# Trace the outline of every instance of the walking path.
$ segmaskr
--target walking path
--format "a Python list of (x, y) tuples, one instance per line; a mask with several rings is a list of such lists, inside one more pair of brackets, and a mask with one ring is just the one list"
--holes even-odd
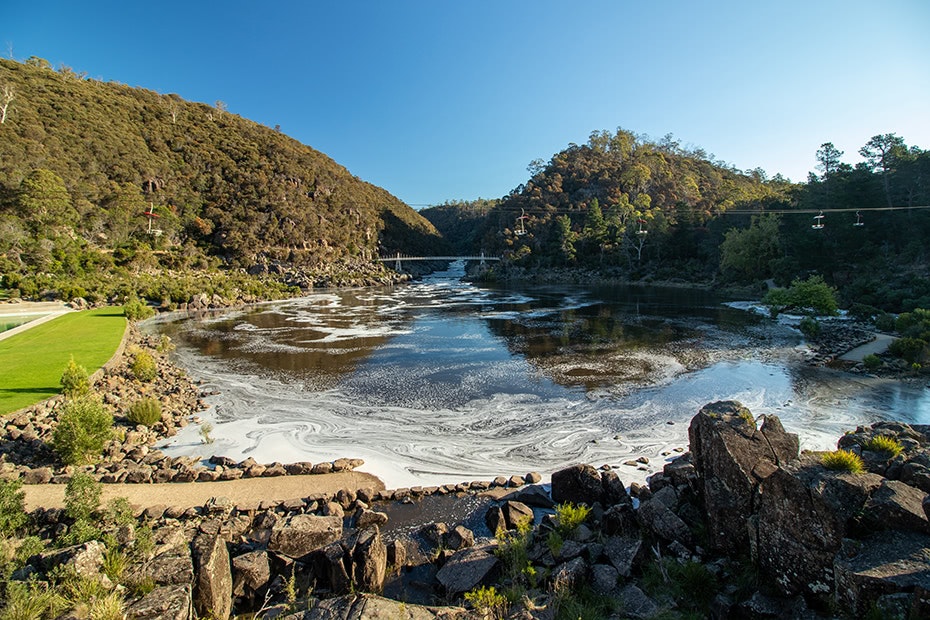
[(896, 338), (889, 335), (876, 333), (874, 340), (849, 351), (839, 357), (840, 360), (855, 362), (861, 362), (867, 355), (874, 354), (879, 354), (885, 352), (889, 346)]
[(0, 304), (0, 320), (4, 317), (21, 317), (35, 315), (45, 315), (6, 331), (0, 332), (0, 341), (23, 332), (31, 328), (54, 319), (73, 310), (60, 302), (19, 302), (10, 304)]
[[(364, 488), (379, 490), (385, 489), (383, 482), (372, 474), (352, 471), (323, 474), (241, 479), (232, 481), (146, 484), (102, 484), (103, 493), (101, 502), (104, 506), (111, 498), (126, 497), (132, 505), (144, 508), (155, 506), (176, 506), (186, 508), (204, 505), (212, 497), (226, 497), (236, 504), (255, 504), (303, 498), (317, 494), (332, 495), (345, 488), (356, 490)], [(58, 484), (38, 485), (24, 485), (26, 509), (30, 511), (38, 507), (49, 508), (64, 508), (64, 494), (66, 485)]]

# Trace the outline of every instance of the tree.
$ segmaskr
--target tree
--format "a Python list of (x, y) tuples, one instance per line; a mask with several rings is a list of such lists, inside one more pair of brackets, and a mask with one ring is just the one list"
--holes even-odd
[(722, 270), (730, 273), (741, 279), (752, 280), (763, 280), (771, 275), (771, 262), (781, 255), (781, 244), (779, 234), (779, 219), (773, 215), (753, 216), (749, 229), (732, 228), (726, 232), (720, 247), (721, 253), (720, 265)]
[(7, 116), (9, 106), (15, 97), (15, 91), (11, 85), (5, 84), (0, 90), (0, 124), (5, 123)]
[(859, 154), (865, 159), (869, 170), (873, 171), (880, 170), (882, 175), (882, 181), (888, 207), (893, 206), (890, 188), (890, 176), (899, 160), (907, 155), (907, 150), (903, 138), (891, 133), (874, 136), (859, 150)]
[(18, 201), (22, 216), (37, 231), (46, 226), (65, 225), (73, 225), (78, 220), (78, 215), (72, 205), (71, 197), (62, 179), (54, 172), (41, 168), (32, 171), (21, 183)]
[(839, 171), (841, 164), (840, 159), (844, 153), (836, 148), (830, 141), (821, 145), (821, 148), (817, 150), (816, 155), (818, 163), (816, 167), (823, 172), (824, 179)]
[(559, 242), (559, 248), (561, 251), (563, 259), (568, 263), (574, 262), (576, 256), (576, 252), (574, 244), (576, 236), (572, 229), (571, 219), (567, 214), (556, 218), (557, 235)]

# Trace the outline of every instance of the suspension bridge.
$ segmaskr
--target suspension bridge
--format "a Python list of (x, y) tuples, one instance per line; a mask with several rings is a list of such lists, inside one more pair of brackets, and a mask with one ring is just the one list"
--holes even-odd
[(483, 265), (489, 261), (500, 261), (501, 257), (487, 255), (482, 251), (480, 255), (462, 256), (405, 256), (399, 253), (392, 257), (382, 257), (376, 260), (386, 263), (395, 262), (395, 271), (401, 271), (403, 262), (410, 261), (441, 261), (445, 262), (464, 261), (476, 261)]

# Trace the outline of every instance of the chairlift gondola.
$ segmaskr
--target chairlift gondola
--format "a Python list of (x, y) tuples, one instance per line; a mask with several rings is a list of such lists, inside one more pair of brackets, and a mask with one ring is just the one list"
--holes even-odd
[(825, 216), (821, 210), (817, 216), (814, 216), (815, 223), (810, 227), (816, 230), (820, 230), (824, 228), (823, 220)]
[(639, 228), (636, 232), (637, 235), (644, 235), (648, 234), (648, 231), (643, 229), (643, 225), (647, 222), (643, 219), (639, 218), (638, 220)]
[(518, 236), (524, 236), (527, 232), (524, 225), (524, 220), (528, 218), (525, 214), (525, 210), (521, 208), (521, 216), (517, 217), (518, 224), (518, 228), (513, 233)]
[(163, 231), (158, 228), (153, 229), (152, 225), (154, 220), (161, 216), (154, 212), (154, 206), (151, 202), (147, 211), (144, 211), (142, 215), (148, 219), (148, 225), (147, 234), (152, 235), (157, 237), (161, 235)]
[(853, 225), (853, 226), (858, 227), (864, 226), (864, 222), (862, 221), (862, 217), (859, 211), (857, 211), (856, 214), (857, 220)]

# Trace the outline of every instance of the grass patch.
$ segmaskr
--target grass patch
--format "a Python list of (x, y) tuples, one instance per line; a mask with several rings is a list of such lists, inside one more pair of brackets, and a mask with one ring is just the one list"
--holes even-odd
[(29, 406), (59, 393), (61, 378), (72, 355), (76, 363), (93, 373), (110, 359), (119, 345), (127, 323), (120, 308), (107, 307), (81, 312), (69, 313), (25, 331), (0, 342), (0, 415)]
[(29, 315), (21, 317), (9, 317), (0, 319), (0, 333), (4, 332), (29, 322), (38, 318), (36, 315)]
[(903, 450), (902, 444), (892, 437), (885, 435), (877, 435), (862, 444), (862, 448), (869, 451), (885, 453), (891, 458), (898, 456)]
[(821, 458), (821, 464), (827, 469), (839, 471), (844, 471), (855, 474), (859, 474), (865, 471), (864, 464), (861, 458), (854, 453), (846, 450), (838, 450), (830, 452), (824, 453)]

